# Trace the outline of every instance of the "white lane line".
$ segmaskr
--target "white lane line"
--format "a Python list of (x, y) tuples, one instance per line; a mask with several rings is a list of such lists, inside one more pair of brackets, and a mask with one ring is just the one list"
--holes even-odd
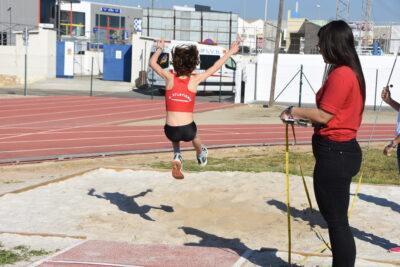
[[(19, 134), (12, 136), (4, 137), (0, 138), (0, 140), (8, 139), (10, 138), (27, 136), (37, 134), (49, 133), (54, 132), (65, 130), (69, 130), (74, 129), (92, 127), (98, 127), (104, 125), (110, 125), (110, 123), (116, 124), (120, 123), (124, 123), (132, 121), (132, 119), (124, 119), (124, 120), (108, 122), (96, 123), (92, 124), (84, 125), (71, 126), (62, 128), (57, 128), (49, 130), (38, 132)], [(159, 115), (155, 115), (153, 116), (149, 116), (140, 118), (140, 120), (147, 120), (152, 119), (159, 118)], [(1, 126), (0, 129), (2, 128)]]
[[(162, 144), (166, 145), (170, 145), (170, 141), (166, 140), (167, 141), (157, 142), (134, 143), (111, 144), (82, 146), (62, 147), (40, 148), (36, 149), (25, 149), (5, 151), (0, 151), (0, 155), (6, 153), (15, 153), (43, 151), (60, 150), (67, 150), (93, 148), (101, 148), (120, 147), (118, 146), (125, 147), (129, 146), (134, 147), (146, 145), (156, 145), (154, 144), (162, 145)], [(257, 143), (264, 143), (268, 143), (273, 140), (274, 141), (282, 141), (286, 138), (271, 138), (266, 142), (265, 139), (262, 140), (254, 138), (247, 138), (245, 139), (226, 139), (206, 140), (205, 142), (221, 144), (221, 145), (225, 144), (223, 142), (236, 141), (232, 143), (241, 145), (240, 141), (257, 141)], [(309, 138), (306, 139), (309, 140)], [(151, 147), (148, 148), (151, 149)]]
[[(165, 137), (160, 128), (159, 134), (147, 135), (137, 135), (115, 136), (99, 136), (83, 137), (73, 138), (51, 139), (27, 140), (23, 140), (17, 141), (15, 140), (0, 142), (0, 144), (8, 144), (10, 143), (15, 144), (26, 143), (59, 142), (73, 141), (88, 140), (95, 140), (112, 139), (133, 138), (131, 139), (146, 138), (154, 138)], [(268, 135), (272, 134), (275, 135), (279, 133), (273, 132), (247, 132), (245, 133), (225, 133), (227, 137), (232, 137), (233, 134), (234, 136), (241, 135), (250, 135), (254, 136), (259, 135)], [(207, 137), (221, 136), (221, 133), (202, 133), (202, 129), (200, 133), (202, 137), (208, 139)], [(297, 133), (297, 137), (310, 137), (310, 134), (303, 135)], [(74, 134), (82, 134), (82, 132), (71, 133)], [(148, 131), (154, 132), (154, 129)], [(265, 138), (270, 138), (269, 136), (265, 136)], [(116, 132), (111, 131), (111, 133), (115, 133)], [(56, 134), (60, 134), (58, 131)], [(233, 140), (238, 140), (234, 138)], [(126, 131), (121, 131), (124, 132)]]
[(143, 267), (145, 266), (137, 265), (132, 265), (118, 264), (114, 264), (99, 262), (94, 262), (76, 261), (58, 260), (49, 260), (45, 262), (48, 263), (58, 263), (75, 265), (77, 264), (81, 265), (98, 266), (102, 266), (121, 267)]
[[(74, 117), (65, 118), (61, 119), (56, 119), (40, 121), (29, 122), (12, 124), (1, 126), (0, 125), (0, 129), (3, 128), (12, 126), (16, 126), (27, 125), (43, 123), (58, 122), (62, 122), (80, 119), (89, 119), (101, 117), (106, 117), (118, 115), (128, 114), (132, 113), (145, 112), (161, 110), (163, 110), (158, 107), (157, 108), (147, 109), (138, 111), (136, 110), (130, 110), (125, 112), (121, 112), (107, 113), (95, 115), (89, 115)], [(111, 122), (107, 122), (110, 123), (114, 123), (112, 120)]]
[[(0, 119), (18, 118), (22, 118), (36, 116), (48, 115), (49, 113), (53, 115), (54, 114), (61, 114), (76, 113), (78, 112), (83, 113), (91, 111), (99, 111), (113, 109), (117, 109), (130, 108), (136, 110), (139, 108), (150, 106), (154, 106), (154, 104), (136, 105), (134, 104), (136, 103), (122, 103), (110, 102), (109, 104), (121, 104), (117, 106), (114, 106), (110, 105), (104, 108), (99, 108), (99, 106), (106, 105), (108, 105), (107, 104), (101, 103), (96, 103), (89, 105), (85, 105), (85, 107), (91, 106), (95, 106), (95, 108), (74, 109), (72, 110), (66, 111), (62, 110), (62, 106), (56, 106), (57, 110), (61, 110), (62, 111), (58, 111), (54, 112), (50, 110), (51, 111), (45, 111), (49, 109), (46, 108), (40, 108), (35, 110), (43, 110), (40, 113), (28, 114), (10, 116), (6, 116), (0, 117)], [(82, 105), (78, 105), (76, 106), (67, 106), (69, 110), (72, 107), (82, 107)], [(34, 110), (33, 109), (31, 110), (26, 110), (26, 112), (30, 112)]]

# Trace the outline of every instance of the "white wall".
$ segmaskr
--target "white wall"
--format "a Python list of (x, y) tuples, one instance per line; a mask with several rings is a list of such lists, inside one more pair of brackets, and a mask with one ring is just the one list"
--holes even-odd
[(392, 40), (390, 42), (390, 53), (396, 53), (399, 51), (400, 45), (400, 25), (393, 25), (391, 28), (391, 38)]
[(0, 46), (0, 59), (1, 57), (0, 64), (0, 74), (4, 75), (17, 76), (18, 65), (19, 61), (16, 55), (17, 55), (17, 50), (15, 46)]
[(131, 79), (131, 83), (135, 84), (136, 79), (139, 78), (139, 73), (141, 70), (148, 71), (148, 64), (151, 52), (151, 49), (154, 43), (154, 41), (150, 40), (145, 40), (140, 38), (140, 35), (136, 34), (132, 34), (132, 66)]
[[(278, 67), (275, 97), (277, 97), (280, 92), (296, 73), (300, 68), (303, 63), (303, 72), (316, 92), (321, 87), (325, 65), (320, 55), (305, 55), (279, 54)], [(363, 69), (366, 81), (367, 96), (366, 105), (374, 105), (375, 93), (376, 69), (379, 73), (377, 84), (378, 91), (377, 98), (377, 105), (380, 105), (380, 91), (386, 85), (394, 60), (394, 56), (361, 56), (360, 59)], [(254, 68), (246, 67), (246, 91), (251, 90), (245, 95), (250, 95), (254, 94), (256, 97), (247, 102), (263, 101), (264, 102), (269, 100), (272, 71), (273, 54), (260, 54), (257, 59), (257, 79), (256, 83), (250, 80), (255, 78)], [(300, 78), (299, 74), (277, 100), (277, 102), (283, 102), (298, 103), (299, 95), (299, 86)], [(395, 86), (392, 90), (392, 96), (396, 99), (400, 100), (400, 61), (394, 71), (391, 81)], [(304, 77), (303, 80), (302, 103), (315, 103), (315, 96)]]
[[(28, 51), (28, 63), (27, 67), (28, 81), (30, 83), (49, 78), (54, 78), (56, 74), (56, 32), (52, 30), (40, 29), (38, 31), (30, 33)], [(24, 64), (25, 46), (24, 46), (21, 33), (17, 33), (16, 38), (16, 46), (0, 46), (0, 74), (12, 76), (16, 76), (20, 83), (24, 83)]]
[(77, 75), (81, 75), (86, 76), (91, 75), (91, 71), (92, 57), (93, 59), (93, 75), (97, 76), (103, 73), (103, 52), (91, 51), (85, 51), (85, 55), (79, 55), (75, 54), (74, 57), (74, 74)]

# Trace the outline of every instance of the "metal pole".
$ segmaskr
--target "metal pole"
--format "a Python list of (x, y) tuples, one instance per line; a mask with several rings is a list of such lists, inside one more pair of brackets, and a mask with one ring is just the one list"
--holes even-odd
[(222, 68), (221, 66), (220, 73), (220, 78), (219, 93), (219, 102), (221, 102), (222, 87)]
[(228, 48), (231, 44), (232, 40), (232, 12), (230, 12), (229, 28), (229, 35)]
[(24, 65), (25, 63), (24, 69), (25, 67), (24, 74), (24, 96), (27, 96), (27, 68), (28, 60), (27, 56), (28, 52), (28, 29), (29, 28), (25, 27), (24, 36), (25, 53), (24, 60)]
[(148, 8), (147, 11), (147, 36), (150, 36), (150, 8)]
[(254, 97), (254, 101), (258, 100), (257, 99), (257, 88), (258, 72), (258, 64), (256, 61), (255, 66), (255, 82)]
[(200, 27), (200, 40), (198, 41), (202, 42), (203, 40), (203, 22), (204, 24), (203, 17), (203, 13), (201, 10), (201, 14)]
[(11, 46), (12, 42), (12, 9), (13, 8), (9, 7), (9, 43)]
[(173, 38), (175, 41), (176, 37), (176, 10), (174, 10), (173, 25)]
[(25, 57), (24, 55), (25, 66), (24, 81), (24, 96), (27, 96), (27, 49), (26, 47)]
[(122, 39), (123, 39), (121, 35), (122, 35), (121, 26), (121, 16), (117, 16), (119, 17), (119, 26), (117, 40), (119, 44), (122, 44)]
[(265, 0), (265, 4), (264, 17), (264, 30), (263, 43), (264, 41), (263, 46), (263, 52), (266, 53), (267, 51), (267, 42), (266, 44), (267, 36), (267, 20), (268, 4), (268, 0)]
[(376, 103), (377, 99), (375, 98), (377, 98), (378, 80), (379, 71), (380, 70), (376, 69), (376, 73), (375, 86), (375, 90), (374, 105), (374, 111), (376, 111)]
[(71, 0), (70, 7), (70, 23), (69, 30), (70, 30), (69, 34), (72, 38), (72, 32), (73, 16), (73, 9), (72, 2)]
[(154, 70), (152, 70), (152, 75), (151, 90), (151, 98), (153, 101), (154, 97)]
[(61, 12), (61, 0), (58, 0), (57, 3), (57, 40), (60, 41), (61, 39), (60, 25), (61, 19), (60, 20)]
[(299, 92), (299, 100), (298, 107), (301, 107), (302, 93), (303, 79), (302, 81), (303, 75), (303, 65), (301, 65), (300, 72), (300, 77)]
[(276, 83), (277, 67), (279, 52), (280, 47), (281, 31), (283, 14), (284, 2), (284, 0), (280, 0), (278, 18), (277, 33), (276, 31), (275, 47), (274, 54), (273, 67), (271, 83), (269, 106), (273, 106), (274, 102), (274, 98)]
[(300, 72), (300, 70), (298, 70), (294, 76), (292, 78), (285, 86), (277, 96), (274, 100), (275, 102), (279, 97), (287, 88), (297, 76)]
[(264, 16), (264, 20), (266, 23), (267, 19), (268, 5), (268, 0), (265, 0), (265, 5)]
[(91, 75), (90, 90), (90, 96), (93, 96), (93, 71), (94, 59), (92, 56), (91, 61)]

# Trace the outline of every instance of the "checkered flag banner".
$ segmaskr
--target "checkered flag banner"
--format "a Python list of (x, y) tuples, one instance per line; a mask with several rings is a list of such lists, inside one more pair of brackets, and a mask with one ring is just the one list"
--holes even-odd
[(142, 32), (142, 19), (138, 18), (135, 18), (133, 22), (133, 28), (135, 32)]

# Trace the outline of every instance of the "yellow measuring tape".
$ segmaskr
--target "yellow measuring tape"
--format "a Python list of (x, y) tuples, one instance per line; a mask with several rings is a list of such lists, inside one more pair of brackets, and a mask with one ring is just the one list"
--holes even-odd
[[(289, 125), (287, 122), (285, 129), (286, 129), (285, 134), (285, 163), (286, 185), (286, 197), (287, 213), (288, 235), (288, 262), (290, 266), (291, 264), (291, 227), (290, 194), (290, 188), (289, 165), (290, 160), (289, 156), (290, 154), (289, 145)], [(303, 184), (309, 205), (312, 212), (313, 208), (311, 199), (301, 164), (299, 162), (299, 166)], [(322, 253), (327, 248), (331, 250), (329, 243), (324, 239), (322, 235), (318, 230), (311, 227), (317, 236), (324, 244), (322, 248), (317, 251)], [(296, 136), (293, 123), (291, 126), (295, 145), (297, 143)], [(308, 257), (305, 257), (304, 262), (306, 261)]]
[[(291, 221), (290, 200), (290, 189), (289, 168), (289, 126), (290, 125), (286, 124), (286, 139), (285, 160), (286, 180), (286, 199), (287, 213), (288, 233), (288, 261), (290, 267), (291, 265)], [(293, 129), (292, 127), (293, 131), (294, 133), (294, 127)]]
[[(364, 173), (363, 169), (362, 171), (360, 177), (358, 181), (355, 193), (352, 200), (351, 205), (348, 211), (349, 220), (352, 214), (353, 209), (358, 198), (358, 195), (361, 188)], [(315, 252), (323, 253), (326, 249), (332, 250), (329, 242), (328, 242), (324, 239), (322, 235), (317, 229), (313, 229), (317, 236), (324, 244), (319, 247)], [(311, 200), (307, 186), (303, 172), (301, 164), (299, 162), (299, 166), (303, 182), (303, 183), (311, 211), (312, 210), (312, 204)], [(302, 262), (302, 264), (305, 264), (305, 261), (308, 259), (308, 255)], [(293, 132), (294, 134), (294, 130), (293, 128)]]

